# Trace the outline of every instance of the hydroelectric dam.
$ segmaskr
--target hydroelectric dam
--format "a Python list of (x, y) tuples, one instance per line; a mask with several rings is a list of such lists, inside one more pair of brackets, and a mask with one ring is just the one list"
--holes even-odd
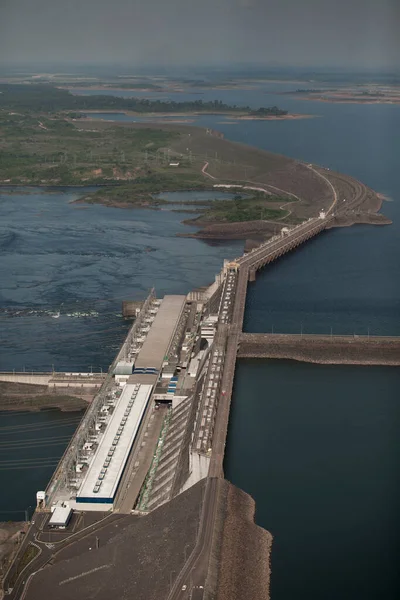
[[(4, 587), (10, 598), (34, 600), (48, 584), (45, 573), (54, 573), (53, 590), (56, 585), (60, 599), (71, 597), (75, 579), (97, 580), (97, 570), (110, 567), (96, 566), (78, 573), (53, 566), (56, 545), (50, 541), (57, 530), (57, 554), (73, 555), (71, 548), (83, 546), (88, 536), (94, 536), (89, 550), (99, 547), (99, 539), (103, 536), (124, 519), (149, 519), (174, 506), (194, 490), (202, 490), (196, 533), (191, 543), (189, 533), (180, 541), (184, 558), (181, 567), (170, 574), (168, 599), (204, 599), (205, 590), (213, 587), (213, 561), (218, 543), (215, 532), (221, 529), (221, 511), (230, 493), (224, 480), (223, 463), (237, 356), (299, 358), (296, 352), (314, 355), (319, 344), (331, 344), (340, 360), (351, 346), (354, 357), (361, 352), (367, 357), (365, 364), (380, 364), (381, 356), (389, 350), (392, 362), (385, 364), (399, 364), (399, 340), (395, 338), (341, 339), (321, 339), (316, 336), (279, 336), (271, 334), (247, 334), (242, 332), (248, 283), (254, 281), (258, 270), (335, 225), (334, 211), (337, 199), (334, 193), (334, 202), (329, 210), (277, 235), (250, 252), (233, 260), (226, 260), (211, 286), (182, 295), (170, 295), (158, 300), (153, 289), (144, 302), (107, 374), (92, 376), (81, 374), (37, 374), (41, 384), (59, 386), (71, 384), (90, 387), (95, 393), (47, 488), (37, 492), (37, 507), (27, 535), (5, 579)], [(3, 374), (3, 381), (34, 382), (33, 374)], [(269, 548), (271, 541), (268, 532), (258, 533)], [(36, 555), (25, 567), (25, 556), (28, 551)]]

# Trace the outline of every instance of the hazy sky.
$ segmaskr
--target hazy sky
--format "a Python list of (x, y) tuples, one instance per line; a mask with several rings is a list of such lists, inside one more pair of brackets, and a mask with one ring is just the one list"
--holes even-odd
[(245, 62), (309, 66), (384, 67), (400, 66), (400, 0), (0, 0), (0, 62), (87, 62), (105, 63), (122, 62), (134, 65), (206, 65)]

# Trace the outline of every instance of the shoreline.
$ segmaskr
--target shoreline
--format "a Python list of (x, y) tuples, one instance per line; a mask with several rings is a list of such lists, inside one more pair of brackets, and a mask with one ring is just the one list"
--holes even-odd
[[(121, 109), (111, 110), (90, 109), (85, 111), (79, 110), (78, 112), (85, 115), (108, 114), (120, 114), (128, 116), (147, 118), (164, 118), (168, 117), (177, 118), (187, 118), (206, 115), (217, 116), (227, 116), (235, 120), (257, 120), (261, 121), (268, 120), (294, 120), (312, 118), (316, 118), (320, 115), (305, 114), (301, 113), (289, 113), (285, 115), (268, 115), (262, 116), (252, 115), (242, 111), (196, 111), (180, 112), (176, 113), (172, 112), (159, 112), (139, 113), (134, 111)], [(89, 116), (87, 119), (96, 120)]]
[(253, 115), (233, 117), (238, 120), (253, 120), (257, 121), (274, 120), (296, 120), (305, 119), (318, 118), (322, 115), (305, 114), (301, 113), (290, 113), (286, 115), (257, 116)]
[(400, 97), (392, 98), (394, 97), (382, 98), (370, 98), (369, 100), (367, 95), (365, 99), (349, 96), (350, 97), (342, 96), (337, 97), (333, 96), (314, 96), (294, 92), (287, 94), (293, 98), (308, 101), (321, 102), (339, 104), (346, 104), (369, 105), (379, 104), (394, 105), (400, 105)]

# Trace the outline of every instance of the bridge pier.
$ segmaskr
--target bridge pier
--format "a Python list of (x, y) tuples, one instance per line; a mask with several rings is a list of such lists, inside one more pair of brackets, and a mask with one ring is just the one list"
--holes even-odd
[(256, 270), (254, 267), (253, 269), (249, 269), (248, 276), (248, 281), (250, 282), (254, 282), (256, 279)]

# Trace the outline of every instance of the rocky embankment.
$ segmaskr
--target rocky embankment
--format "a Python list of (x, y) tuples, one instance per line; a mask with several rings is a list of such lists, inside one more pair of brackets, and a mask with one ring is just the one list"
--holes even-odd
[(83, 397), (78, 396), (82, 393), (81, 389), (77, 391), (77, 396), (73, 395), (73, 390), (66, 391), (61, 389), (51, 394), (47, 385), (34, 385), (18, 383), (4, 382), (0, 382), (0, 411), (8, 410), (15, 411), (26, 410), (35, 411), (52, 408), (58, 408), (63, 411), (77, 411), (86, 409), (88, 403), (92, 398), (93, 394)]
[(11, 562), (19, 547), (28, 528), (28, 523), (24, 522), (0, 522), (0, 600), (3, 598), (2, 585), (3, 579)]
[(360, 213), (349, 214), (345, 214), (336, 216), (334, 221), (333, 221), (332, 225), (328, 226), (328, 229), (334, 227), (347, 227), (356, 224), (383, 225), (388, 225), (392, 223), (392, 221), (384, 215), (379, 213), (359, 212)]
[(241, 334), (238, 358), (256, 358), (289, 359), (305, 362), (325, 364), (346, 364), (400, 366), (400, 338), (394, 337), (342, 336), (296, 335), (284, 334)]
[[(246, 239), (250, 237), (260, 237), (260, 241), (279, 232), (284, 224), (267, 221), (245, 221), (247, 222), (227, 223), (219, 223), (207, 224), (199, 231), (195, 233), (189, 233), (177, 234), (178, 237), (188, 237), (200, 239)], [(193, 221), (187, 221), (187, 224), (194, 225)], [(201, 226), (200, 220), (198, 225)]]
[(241, 600), (245, 599), (258, 600), (268, 600), (270, 596), (270, 560), (272, 541), (272, 535), (254, 523), (255, 511), (255, 502), (248, 494), (224, 480), (225, 517), (223, 522), (217, 583), (216, 600)]

